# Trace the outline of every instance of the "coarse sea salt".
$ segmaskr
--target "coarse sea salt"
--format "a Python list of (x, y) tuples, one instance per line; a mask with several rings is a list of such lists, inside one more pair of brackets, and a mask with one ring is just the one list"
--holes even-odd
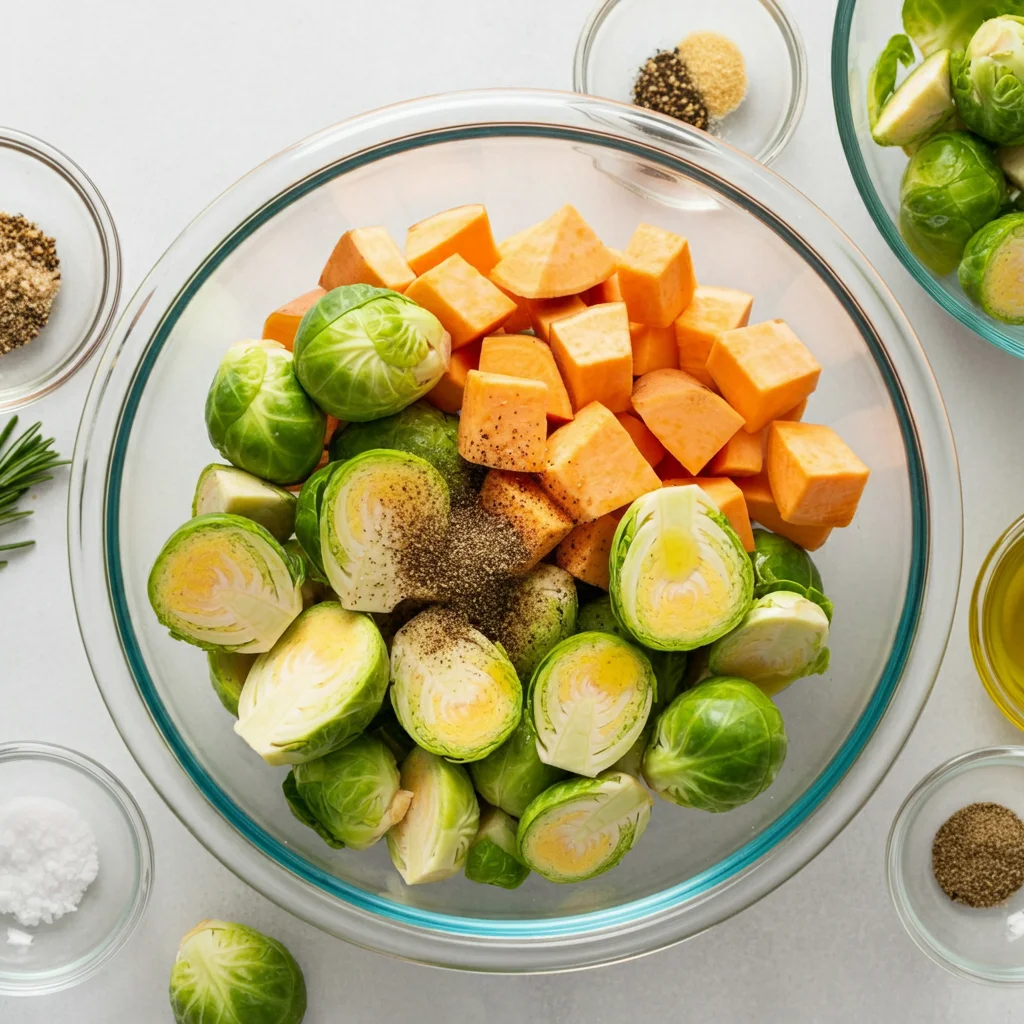
[(52, 922), (77, 908), (87, 888), (97, 877), (99, 865), (96, 836), (77, 810), (57, 800), (39, 797), (18, 797), (0, 807), (0, 914), (13, 914), (20, 925), (29, 926)]

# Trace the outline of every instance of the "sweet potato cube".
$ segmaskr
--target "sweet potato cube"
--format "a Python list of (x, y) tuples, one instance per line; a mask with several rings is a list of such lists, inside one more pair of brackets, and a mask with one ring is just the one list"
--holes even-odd
[(633, 391), (633, 408), (658, 439), (689, 473), (696, 475), (743, 425), (743, 418), (721, 397), (681, 370), (664, 369), (651, 372), (638, 379)]
[(678, 367), (678, 349), (676, 343), (674, 330), (671, 326), (666, 328), (657, 327), (631, 322), (629, 326), (633, 357), (633, 375), (640, 376), (654, 370)]
[(416, 276), (384, 226), (350, 229), (341, 236), (321, 274), (319, 283), (326, 291), (347, 284), (367, 284), (404, 292)]
[(526, 572), (556, 547), (573, 530), (573, 522), (559, 505), (551, 499), (534, 478), (526, 474), (512, 473), (492, 469), (485, 479), (480, 494), (481, 506), (493, 514), (507, 519), (515, 528), (523, 543), (528, 556), (516, 569)]
[(587, 307), (580, 297), (574, 295), (557, 298), (528, 301), (527, 306), (531, 327), (537, 336), (547, 343), (550, 339), (550, 325), (555, 321), (583, 311)]
[(532, 323), (530, 315), (529, 301), (511, 293), (499, 286), (495, 285), (507, 297), (516, 304), (516, 310), (504, 323), (500, 329), (508, 333), (521, 333), (532, 329)]
[(801, 421), (805, 413), (808, 403), (808, 399), (804, 399), (794, 407), (778, 417), (777, 419), (788, 421)]
[(451, 336), (452, 350), (457, 349), (491, 333), (507, 321), (516, 311), (516, 303), (458, 254), (454, 254), (416, 279), (406, 290), (406, 295), (434, 314)]
[(790, 540), (808, 551), (815, 551), (825, 543), (832, 531), (832, 527), (824, 526), (804, 526), (788, 523), (781, 516), (775, 502), (767, 474), (763, 473), (754, 477), (740, 478), (734, 481), (744, 494), (750, 519), (771, 531)]
[[(581, 293), (580, 297), (586, 305), (593, 305), (611, 302), (622, 302), (622, 295), (617, 273), (613, 273), (608, 279)], [(618, 259), (621, 255), (614, 250), (610, 250)]]
[(413, 225), (408, 230), (406, 240), (406, 260), (416, 275), (421, 275), (456, 253), (484, 275), (488, 275), (499, 259), (486, 208), (481, 204), (470, 204), (443, 211)]
[(735, 482), (725, 477), (698, 477), (690, 481), (679, 481), (679, 483), (691, 483), (699, 486), (717, 505), (722, 514), (727, 518), (743, 544), (746, 551), (751, 552), (755, 548), (749, 513), (744, 495)]
[(766, 430), (752, 434), (740, 429), (712, 459), (707, 466), (708, 474), (715, 477), (753, 476), (759, 474), (763, 467)]
[(661, 486), (659, 479), (626, 430), (606, 407), (595, 401), (580, 410), (573, 421), (559, 428), (547, 440), (547, 466), (539, 478), (542, 486), (577, 523), (592, 521)]
[(303, 294), (279, 307), (268, 316), (264, 324), (262, 338), (277, 341), (292, 351), (297, 330), (303, 316), (327, 292), (322, 288), (318, 287)]
[(547, 426), (546, 414), (547, 386), (538, 381), (471, 370), (467, 376), (458, 431), (458, 451), (467, 461), (492, 468), (521, 472), (539, 472), (545, 469)]
[(616, 418), (629, 434), (633, 441), (644, 457), (653, 468), (657, 468), (666, 457), (666, 452), (663, 446), (644, 423), (634, 414), (626, 412), (616, 414)]
[(609, 564), (611, 545), (619, 520), (615, 515), (607, 514), (593, 521), (579, 525), (558, 545), (555, 556), (556, 564), (579, 580), (605, 590), (609, 590), (610, 580)]
[(740, 328), (720, 334), (716, 340), (707, 361), (707, 369), (724, 397), (744, 418), (746, 431), (756, 432), (809, 396), (816, 388), (821, 370), (820, 364), (783, 320), (773, 320)]
[(690, 302), (697, 286), (687, 239), (670, 231), (647, 224), (639, 224), (618, 264), (617, 272), (623, 299), (627, 306), (630, 320), (658, 327), (670, 327)]
[(748, 325), (754, 297), (747, 293), (731, 288), (698, 285), (691, 301), (674, 323), (680, 367), (707, 386), (714, 387), (714, 383), (706, 368), (707, 359), (718, 334)]
[(595, 401), (616, 412), (629, 410), (632, 388), (632, 352), (626, 308), (623, 303), (610, 303), (587, 307), (573, 315), (553, 322), (550, 337), (551, 349), (569, 393), (575, 411)]
[(657, 467), (657, 472), (662, 481), (686, 479), (693, 479), (694, 475), (688, 472), (674, 456), (667, 452)]
[(576, 294), (603, 282), (615, 272), (615, 258), (573, 206), (567, 204), (549, 218), (505, 242), (499, 251), (501, 258), (490, 274), (496, 284), (516, 295), (531, 299), (548, 298)]
[(767, 471), (774, 499), (783, 518), (797, 525), (843, 527), (852, 521), (869, 475), (869, 469), (829, 426), (777, 420), (769, 427), (766, 460)]
[(478, 368), (481, 352), (481, 342), (476, 342), (451, 353), (448, 368), (434, 388), (426, 394), (426, 400), (442, 411), (449, 413), (457, 413), (462, 407), (466, 380), (469, 372)]
[(532, 336), (510, 334), (492, 336), (483, 340), (481, 351), (479, 369), (484, 372), (519, 377), (540, 381), (547, 386), (547, 418), (559, 424), (573, 419), (573, 412), (569, 397), (550, 349), (547, 345)]

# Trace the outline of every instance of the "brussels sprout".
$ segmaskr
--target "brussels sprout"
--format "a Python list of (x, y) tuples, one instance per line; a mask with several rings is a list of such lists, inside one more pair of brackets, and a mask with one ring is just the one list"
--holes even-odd
[(955, 114), (950, 73), (950, 50), (942, 50), (929, 57), (915, 69), (887, 100), (872, 127), (872, 137), (877, 144), (887, 146), (909, 146), (924, 138), (951, 120)]
[(389, 612), (376, 612), (372, 615), (390, 651), (391, 646), (398, 631), (416, 615), (430, 605), (422, 600), (410, 599), (402, 601)]
[(289, 555), (265, 528), (244, 517), (224, 513), (213, 513), (196, 517), (178, 528), (164, 545), (155, 562), (148, 580), (148, 597), (160, 623), (169, 629), (171, 636), (208, 650), (259, 653), (268, 651), (302, 609), (301, 587), (304, 575), (303, 566)]
[(323, 496), (320, 518), (321, 555), (328, 580), (344, 606), (354, 611), (389, 612), (403, 599), (433, 599), (436, 595), (423, 581), (425, 563), (434, 564), (444, 538), (450, 509), (448, 487), (436, 469), (420, 457), (400, 451), (371, 450), (344, 462), (330, 478)]
[(906, 35), (899, 34), (891, 37), (869, 74), (867, 92), (867, 107), (870, 128), (874, 129), (884, 106), (895, 90), (900, 64), (908, 68), (914, 61), (913, 49), (910, 40)]
[(1017, 189), (1024, 189), (1024, 145), (1000, 147), (996, 153), (996, 159), (999, 166), (1012, 186)]
[(294, 345), (296, 371), (299, 381), (322, 409), (349, 423), (369, 421), (396, 413), (427, 393), (438, 382), (449, 362), (452, 339), (434, 315), (400, 293), (359, 283), (337, 288), (324, 295), (304, 316), (298, 327)]
[(282, 544), (291, 537), (294, 529), (296, 502), (295, 495), (233, 466), (212, 464), (204, 468), (198, 479), (192, 506), (192, 516), (214, 513), (229, 513), (253, 520), (268, 530)]
[(1024, 324), (1024, 213), (1012, 213), (999, 218), (983, 227), (972, 237), (965, 250), (959, 270), (959, 280), (964, 292), (988, 314), (999, 321), (1010, 324)]
[(574, 579), (569, 573), (551, 564), (541, 563), (521, 580), (511, 592), (506, 613), (498, 635), (521, 680), (528, 682), (539, 663), (553, 647), (576, 632), (577, 612), (577, 597)]
[(371, 735), (381, 739), (391, 751), (397, 762), (403, 761), (416, 745), (400, 724), (389, 700), (386, 698), (381, 710), (368, 728), (367, 735)]
[(418, 401), (396, 414), (369, 422), (351, 424), (335, 436), (330, 445), (330, 459), (345, 460), (372, 449), (388, 449), (405, 451), (425, 459), (439, 471), (448, 485), (453, 503), (459, 504), (472, 499), (475, 494), (476, 467), (464, 460), (459, 454), (457, 445), (458, 417), (444, 413), (425, 401)]
[(753, 576), (749, 559), (739, 537), (711, 499), (697, 486), (676, 486), (652, 492), (634, 501), (620, 522), (613, 537), (610, 560), (610, 596), (615, 616), (639, 642), (649, 647), (664, 650), (689, 650), (708, 644), (735, 627), (747, 611), (752, 598)]
[(283, 545), (285, 552), (295, 561), (301, 564), (302, 568), (303, 579), (300, 590), (303, 609), (307, 608), (325, 598), (330, 591), (328, 586), (319, 582), (314, 575), (315, 570), (304, 550), (294, 537)]
[(470, 881), (494, 885), (511, 890), (519, 887), (529, 875), (529, 869), (520, 859), (517, 844), (517, 823), (502, 810), (493, 807), (486, 810), (481, 816), (479, 829), (468, 850), (465, 867), (465, 875)]
[(903, 28), (912, 38), (924, 55), (928, 56), (940, 49), (963, 49), (981, 24), (987, 19), (1001, 13), (1024, 14), (1024, 0), (904, 0), (902, 10)]
[(965, 51), (954, 54), (951, 67), (954, 94), (959, 116), (967, 127), (984, 138), (996, 143), (1016, 145), (1024, 142), (1024, 18), (1007, 14), (986, 20), (973, 35)]
[(170, 978), (170, 1002), (176, 1024), (300, 1024), (305, 1015), (307, 1003), (306, 987), (301, 969), (287, 949), (279, 942), (245, 925), (205, 919), (181, 940)]
[(207, 656), (210, 681), (217, 696), (224, 708), (237, 718), (238, 704), (240, 694), (252, 665), (256, 659), (256, 655), (219, 651), (208, 651)]
[(368, 616), (350, 612), (335, 602), (324, 602), (308, 608), (291, 625), (270, 652), (259, 657), (251, 669), (239, 700), (239, 719), (234, 730), (270, 764), (300, 764), (325, 755), (347, 743), (363, 732), (379, 711), (389, 682), (387, 651), (376, 626)]
[(541, 761), (537, 751), (536, 734), (531, 715), (525, 712), (515, 731), (504, 744), (485, 758), (468, 765), (476, 789), (485, 800), (515, 818), (520, 818), (532, 800), (546, 789), (564, 777), (566, 773), (561, 769)]
[(625, 772), (607, 771), (594, 779), (570, 779), (554, 785), (531, 802), (519, 824), (518, 841), (520, 856), (528, 867), (550, 881), (561, 883), (578, 882), (593, 878), (614, 867), (639, 840), (649, 821), (653, 802), (651, 796), (637, 779)]
[(344, 848), (345, 844), (334, 836), (320, 821), (312, 812), (300, 793), (296, 784), (294, 771), (289, 771), (282, 784), (282, 790), (292, 815), (300, 822), (318, 834), (328, 846), (334, 849)]
[(209, 439), (222, 456), (236, 466), (273, 483), (286, 484), (301, 480), (310, 474), (321, 458), (327, 418), (300, 386), (293, 370), (292, 354), (279, 343), (268, 341), (241, 341), (230, 348), (222, 360), (207, 396), (205, 415)]
[(756, 600), (745, 618), (737, 628), (711, 645), (709, 653), (709, 668), (714, 675), (739, 677), (754, 683), (771, 697), (796, 679), (826, 672), (829, 664), (829, 620), (819, 605), (793, 592), (780, 591)]
[(466, 768), (416, 747), (401, 765), (401, 789), (412, 793), (412, 801), (406, 814), (387, 834), (387, 844), (392, 861), (406, 883), (411, 885), (443, 880), (457, 874), (464, 866), (469, 846), (477, 832), (479, 821), (479, 806)]
[(638, 647), (610, 633), (588, 632), (573, 636), (556, 646), (539, 665), (530, 684), (530, 707), (537, 736), (537, 753), (543, 762), (576, 774), (594, 777), (614, 763), (630, 748), (644, 728), (652, 705), (656, 683), (649, 659)]
[(521, 683), (505, 652), (454, 612), (434, 607), (419, 613), (396, 634), (391, 652), (392, 702), (400, 723), (418, 745), (431, 752), (459, 762), (479, 760), (498, 748), (513, 732), (521, 718), (523, 698)]
[(320, 538), (320, 518), (324, 492), (329, 481), (341, 464), (337, 462), (330, 462), (310, 475), (301, 487), (296, 504), (294, 519), (294, 530), (296, 538), (304, 551), (311, 567), (311, 575), (319, 582), (328, 583), (323, 561)]
[(644, 756), (643, 775), (656, 794), (671, 802), (712, 812), (726, 812), (751, 800), (772, 784), (786, 756), (787, 740), (782, 717), (773, 702), (755, 684), (740, 678), (713, 677), (677, 697), (656, 721), (651, 742)]
[(821, 576), (811, 557), (805, 550), (786, 538), (761, 529), (755, 529), (753, 533), (755, 542), (755, 551), (750, 554), (754, 573), (754, 598), (760, 598), (777, 591), (789, 591), (799, 594), (819, 605), (830, 622), (833, 612), (832, 602), (825, 596)]

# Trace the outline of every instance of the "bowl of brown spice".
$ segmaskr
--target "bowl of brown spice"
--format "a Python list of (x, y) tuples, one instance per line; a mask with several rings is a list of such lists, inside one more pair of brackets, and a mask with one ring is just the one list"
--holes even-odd
[(990, 747), (963, 754), (934, 769), (909, 795), (894, 821), (886, 853), (889, 887), (899, 917), (914, 941), (931, 959), (954, 974), (975, 981), (998, 984), (1024, 985), (1024, 747)]

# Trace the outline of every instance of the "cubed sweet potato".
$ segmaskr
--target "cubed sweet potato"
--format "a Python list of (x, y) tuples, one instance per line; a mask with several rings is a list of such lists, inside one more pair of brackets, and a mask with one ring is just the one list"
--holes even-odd
[(678, 367), (678, 350), (673, 327), (662, 328), (631, 322), (629, 326), (633, 358), (633, 376), (640, 376), (654, 370)]
[(573, 522), (559, 504), (553, 501), (533, 477), (527, 474), (491, 470), (485, 479), (480, 494), (481, 505), (488, 511), (511, 522), (520, 536), (528, 555), (523, 563), (515, 568), (519, 571), (527, 571), (556, 547), (573, 530)]
[(779, 420), (792, 421), (801, 421), (806, 411), (808, 403), (808, 399), (804, 399), (794, 407), (778, 417)]
[(528, 335), (509, 334), (492, 336), (483, 340), (481, 351), (479, 369), (484, 372), (514, 376), (540, 381), (547, 386), (547, 418), (556, 423), (563, 423), (573, 418), (573, 412), (569, 397), (550, 348), (537, 338)]
[(547, 386), (538, 381), (471, 370), (467, 376), (458, 431), (458, 451), (468, 461), (491, 468), (522, 472), (539, 472), (546, 469), (547, 405)]
[(432, 390), (425, 396), (426, 400), (442, 411), (449, 413), (458, 413), (462, 406), (466, 380), (469, 372), (478, 368), (481, 354), (481, 342), (476, 342), (452, 352), (447, 370)]
[(499, 259), (486, 208), (481, 204), (470, 204), (441, 212), (411, 226), (408, 230), (406, 240), (406, 260), (416, 275), (421, 275), (454, 254), (458, 254), (468, 263), (484, 275), (488, 275)]
[[(608, 279), (581, 293), (580, 297), (587, 306), (611, 302), (622, 302), (622, 295), (617, 273), (613, 273)], [(616, 258), (616, 263), (622, 255), (613, 249), (609, 249)]]
[(268, 316), (264, 324), (262, 338), (277, 341), (292, 351), (297, 330), (303, 316), (327, 292), (322, 288), (318, 287), (303, 294), (279, 307)]
[(532, 300), (528, 302), (527, 307), (531, 326), (537, 337), (546, 342), (550, 340), (550, 325), (555, 321), (580, 312), (588, 307), (579, 296), (573, 295), (550, 299)]
[(626, 430), (641, 453), (651, 466), (656, 469), (666, 457), (666, 452), (663, 446), (645, 424), (634, 414), (626, 412), (616, 414), (616, 418)]
[(608, 590), (610, 583), (609, 559), (612, 541), (620, 519), (610, 513), (593, 521), (579, 525), (557, 546), (555, 557), (556, 564), (576, 578), (593, 586)]
[(629, 411), (633, 379), (632, 370), (632, 351), (626, 307), (622, 302), (587, 307), (572, 316), (553, 321), (550, 338), (551, 349), (576, 411), (593, 402), (599, 402), (614, 412)]
[(763, 467), (766, 430), (762, 430), (752, 434), (740, 429), (712, 459), (707, 466), (708, 475), (715, 477), (727, 477), (754, 476), (761, 472)]
[(832, 527), (824, 526), (804, 526), (788, 523), (782, 517), (775, 502), (767, 474), (763, 473), (753, 477), (739, 478), (734, 481), (744, 494), (750, 519), (771, 531), (792, 541), (808, 551), (815, 551), (825, 543), (832, 531)]
[(697, 286), (687, 239), (665, 229), (642, 223), (636, 229), (618, 264), (617, 273), (621, 292), (629, 313), (629, 320), (657, 327), (670, 327), (690, 302)]
[(350, 229), (341, 236), (322, 272), (319, 283), (326, 291), (348, 284), (367, 284), (404, 292), (416, 276), (384, 226)]
[(689, 373), (706, 386), (714, 387), (714, 382), (706, 368), (707, 359), (717, 336), (721, 333), (748, 325), (754, 297), (746, 293), (732, 288), (698, 285), (690, 302), (674, 323), (680, 368)]

